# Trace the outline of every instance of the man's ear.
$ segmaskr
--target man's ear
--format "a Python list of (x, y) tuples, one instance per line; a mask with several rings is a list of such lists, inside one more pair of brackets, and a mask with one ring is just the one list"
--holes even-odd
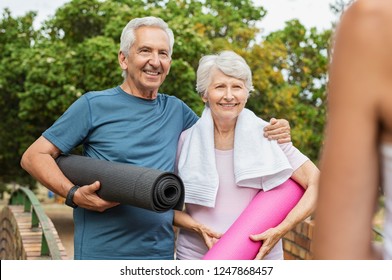
[(120, 66), (122, 70), (127, 70), (128, 68), (128, 62), (127, 58), (122, 51), (119, 51), (118, 55), (118, 59)]
[(172, 62), (172, 58), (170, 61), (169, 69), (168, 67), (167, 74), (165, 75), (168, 75), (170, 71)]

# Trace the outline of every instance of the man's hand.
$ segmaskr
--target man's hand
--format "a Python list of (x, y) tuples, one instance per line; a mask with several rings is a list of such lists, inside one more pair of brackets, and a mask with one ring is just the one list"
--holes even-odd
[(96, 192), (100, 189), (100, 183), (101, 182), (97, 181), (92, 184), (83, 186), (78, 189), (75, 193), (74, 197), (74, 201), (78, 206), (86, 209), (95, 211), (102, 212), (108, 209), (109, 208), (119, 205), (121, 203), (116, 202), (112, 202), (104, 200), (99, 197)]
[(267, 125), (264, 129), (264, 136), (270, 140), (276, 140), (280, 144), (291, 142), (291, 132), (290, 134), (291, 129), (288, 121), (284, 119), (278, 119), (272, 118), (269, 125)]

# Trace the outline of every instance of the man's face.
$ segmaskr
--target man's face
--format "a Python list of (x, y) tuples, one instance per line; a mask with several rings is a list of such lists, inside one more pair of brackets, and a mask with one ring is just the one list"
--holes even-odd
[(153, 92), (156, 93), (169, 72), (171, 64), (171, 57), (169, 51), (169, 39), (166, 33), (161, 28), (145, 26), (138, 28), (135, 32), (135, 42), (130, 49), (128, 57), (121, 66), (128, 71), (127, 81), (132, 89), (134, 95), (139, 95), (144, 96), (149, 95)]

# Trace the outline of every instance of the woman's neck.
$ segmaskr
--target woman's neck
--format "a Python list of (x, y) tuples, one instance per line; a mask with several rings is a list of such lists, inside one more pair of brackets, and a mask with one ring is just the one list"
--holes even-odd
[(219, 150), (230, 150), (234, 148), (234, 143), (235, 127), (235, 123), (232, 125), (225, 125), (223, 126), (216, 123), (214, 123), (214, 138), (215, 148)]

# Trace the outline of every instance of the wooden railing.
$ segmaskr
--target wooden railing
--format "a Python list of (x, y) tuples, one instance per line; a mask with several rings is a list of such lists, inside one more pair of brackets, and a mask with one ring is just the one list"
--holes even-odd
[(57, 260), (62, 259), (62, 254), (60, 251), (58, 244), (58, 238), (53, 231), (53, 226), (49, 218), (45, 213), (45, 212), (37, 198), (31, 190), (25, 187), (20, 187), (12, 193), (9, 202), (9, 206), (16, 205), (23, 205), (25, 214), (31, 212), (31, 227), (32, 231), (42, 230), (41, 252), (40, 255), (43, 256), (47, 256), (51, 259)]

